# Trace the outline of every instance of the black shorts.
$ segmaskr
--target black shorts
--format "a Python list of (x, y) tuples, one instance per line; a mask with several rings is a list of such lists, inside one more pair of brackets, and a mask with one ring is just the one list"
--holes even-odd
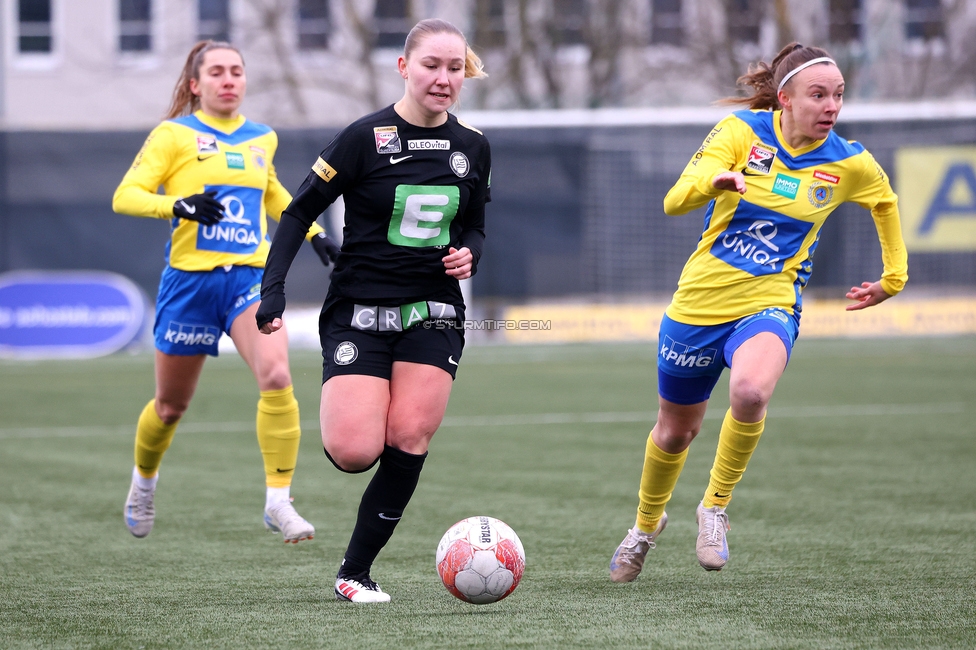
[(320, 317), (319, 329), (323, 358), (323, 384), (331, 377), (341, 375), (368, 375), (390, 380), (394, 360), (435, 366), (444, 370), (455, 379), (464, 344), (463, 327), (463, 308), (455, 307), (455, 318), (447, 319), (428, 318), (403, 331), (390, 331), (366, 330), (353, 326), (354, 303), (346, 301), (340, 301), (326, 306)]

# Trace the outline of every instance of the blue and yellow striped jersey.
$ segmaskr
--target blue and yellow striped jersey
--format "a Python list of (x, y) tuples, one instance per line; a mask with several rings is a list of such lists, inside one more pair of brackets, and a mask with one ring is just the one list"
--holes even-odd
[[(113, 210), (124, 214), (172, 219), (172, 231), (168, 249), (168, 262), (171, 267), (186, 271), (207, 271), (226, 265), (264, 267), (269, 249), (266, 215), (278, 219), (291, 200), (290, 194), (277, 179), (273, 162), (278, 142), (276, 133), (268, 126), (252, 122), (241, 116), (231, 120), (218, 119), (198, 111), (192, 115), (164, 121), (152, 131), (116, 191), (113, 200)], [(225, 217), (217, 225), (209, 226), (173, 217), (173, 205), (180, 197), (216, 190), (216, 197), (224, 206)], [(313, 224), (309, 237), (323, 231)], [(161, 185), (164, 194), (156, 193)]]
[[(774, 306), (799, 314), (802, 303), (801, 294), (812, 272), (812, 260), (824, 221), (841, 203), (851, 201), (871, 211), (881, 243), (883, 264), (882, 286), (891, 296), (901, 291), (907, 280), (907, 252), (901, 235), (897, 199), (883, 170), (861, 144), (844, 140), (833, 132), (825, 139), (795, 151), (785, 142), (780, 127), (780, 111), (740, 110), (715, 125), (664, 200), (664, 211), (673, 216), (707, 205), (703, 233), (697, 247), (685, 265), (667, 315), (674, 320), (691, 325), (713, 325), (732, 321)], [(714, 189), (711, 179), (725, 170), (744, 173), (747, 190), (745, 194)]]

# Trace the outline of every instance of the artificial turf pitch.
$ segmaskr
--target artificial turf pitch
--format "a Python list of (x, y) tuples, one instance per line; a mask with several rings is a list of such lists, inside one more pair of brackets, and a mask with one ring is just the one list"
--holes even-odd
[[(320, 369), (317, 353), (294, 352), (291, 360), (305, 430), (293, 492), (297, 509), (318, 528), (314, 541), (289, 546), (262, 528), (263, 472), (253, 427), (257, 392), (250, 374), (235, 354), (208, 361), (197, 395), (163, 464), (157, 496), (157, 524), (148, 539), (134, 539), (125, 529), (121, 513), (131, 474), (134, 422), (153, 389), (151, 355), (121, 355), (89, 361), (0, 362), (0, 648), (352, 647), (457, 648), (976, 648), (976, 509), (972, 504), (976, 445), (976, 337), (947, 339), (847, 341), (801, 340), (774, 398), (762, 441), (729, 509), (731, 561), (722, 572), (706, 573), (696, 563), (694, 509), (705, 487), (727, 398), (727, 379), (720, 383), (668, 509), (671, 520), (638, 581), (620, 586), (608, 580), (608, 559), (634, 518), (644, 443), (656, 406), (653, 344), (531, 347), (469, 347), (464, 356), (444, 425), (435, 437), (419, 488), (395, 536), (374, 567), (373, 576), (394, 598), (390, 605), (353, 605), (334, 601), (333, 582), (368, 475), (340, 475), (323, 455), (316, 426)], [(494, 605), (472, 606), (453, 599), (440, 584), (433, 563), (440, 535), (457, 520), (479, 513), (499, 517), (520, 533), (528, 563), (522, 583), (510, 598)]]

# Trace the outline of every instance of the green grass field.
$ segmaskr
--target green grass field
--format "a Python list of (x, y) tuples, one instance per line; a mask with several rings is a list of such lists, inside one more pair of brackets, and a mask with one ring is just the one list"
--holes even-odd
[[(976, 480), (976, 337), (948, 339), (853, 341), (801, 341), (773, 402), (762, 442), (729, 510), (731, 559), (724, 571), (706, 574), (696, 563), (694, 509), (704, 489), (727, 399), (727, 381), (721, 382), (668, 509), (671, 521), (638, 582), (621, 586), (608, 581), (608, 559), (634, 518), (644, 442), (656, 409), (653, 345), (473, 347), (466, 351), (444, 426), (435, 437), (420, 486), (397, 533), (374, 567), (373, 576), (394, 598), (388, 606), (355, 606), (334, 601), (332, 585), (367, 477), (339, 474), (323, 456), (317, 430), (320, 361), (316, 353), (295, 353), (292, 362), (305, 432), (293, 493), (299, 511), (318, 527), (314, 541), (288, 546), (262, 528), (263, 473), (253, 427), (256, 388), (241, 360), (232, 354), (210, 362), (160, 475), (155, 531), (145, 540), (134, 539), (123, 526), (122, 507), (130, 479), (134, 420), (152, 393), (152, 357), (145, 355), (72, 362), (0, 362), (0, 648), (317, 648), (605, 648), (976, 648), (976, 512), (970, 495)], [(442, 588), (433, 565), (436, 542), (453, 522), (478, 513), (502, 518), (519, 533), (528, 555), (524, 581), (510, 598), (494, 605), (474, 606), (455, 600)]]

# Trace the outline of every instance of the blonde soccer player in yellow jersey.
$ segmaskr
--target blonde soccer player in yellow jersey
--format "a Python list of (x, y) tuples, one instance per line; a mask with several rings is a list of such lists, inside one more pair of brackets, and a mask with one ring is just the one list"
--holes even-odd
[(824, 221), (842, 202), (853, 202), (871, 211), (879, 235), (884, 270), (879, 281), (861, 283), (846, 294), (852, 311), (874, 306), (901, 291), (907, 280), (907, 255), (900, 228), (897, 199), (883, 170), (860, 144), (842, 139), (832, 131), (843, 103), (844, 77), (826, 51), (793, 43), (781, 50), (771, 63), (754, 65), (738, 82), (755, 90), (751, 97), (727, 101), (749, 106), (725, 118), (713, 128), (664, 200), (665, 213), (676, 216), (707, 205), (703, 235), (681, 274), (676, 292), (663, 318), (658, 343), (659, 416), (647, 440), (636, 521), (614, 553), (609, 567), (613, 582), (634, 581), (668, 520), (665, 508), (682, 470), (689, 445), (701, 429), (709, 396), (725, 366), (730, 368), (730, 408), (724, 418), (708, 486), (695, 514), (699, 530), (696, 547), (699, 563), (705, 570), (721, 570), (729, 558), (726, 509), (763, 432), (767, 405), (788, 361), (798, 333), (803, 291), (812, 271), (812, 259)]
[[(285, 330), (265, 337), (254, 325), (263, 270), (269, 249), (266, 215), (277, 219), (292, 198), (277, 179), (272, 161), (277, 147), (277, 135), (270, 127), (249, 121), (238, 112), (246, 91), (245, 65), (239, 51), (227, 43), (202, 41), (192, 48), (174, 92), (167, 119), (152, 131), (114, 194), (113, 210), (124, 214), (170, 220), (171, 235), (157, 298), (154, 330), (156, 391), (138, 419), (131, 487), (124, 508), (125, 523), (132, 534), (140, 538), (150, 534), (155, 518), (154, 497), (161, 461), (192, 398), (207, 355), (218, 355), (217, 339), (226, 331), (256, 378), (260, 394), (257, 406), (256, 430), (266, 473), (265, 526), (291, 543), (314, 537), (314, 527), (296, 512), (291, 502), (290, 487), (299, 449), (300, 430), (299, 407), (293, 394)], [(314, 224), (307, 237), (326, 266), (339, 248)]]

